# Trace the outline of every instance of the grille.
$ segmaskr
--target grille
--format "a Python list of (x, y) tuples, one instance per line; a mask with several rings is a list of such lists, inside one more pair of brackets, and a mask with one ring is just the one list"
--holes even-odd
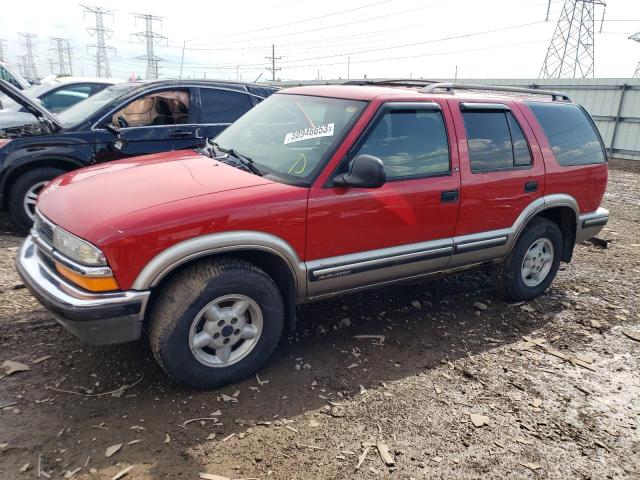
[(34, 224), (34, 229), (42, 240), (49, 245), (53, 247), (53, 224), (47, 220), (38, 212), (36, 212), (36, 218)]

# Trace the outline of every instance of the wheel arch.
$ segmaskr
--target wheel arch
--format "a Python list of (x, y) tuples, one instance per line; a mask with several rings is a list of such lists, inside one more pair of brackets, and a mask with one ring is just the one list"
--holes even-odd
[(565, 262), (570, 262), (572, 257), (576, 237), (577, 225), (579, 217), (579, 208), (576, 200), (572, 196), (564, 194), (552, 194), (542, 198), (542, 202), (540, 206), (532, 211), (526, 218), (514, 239), (513, 246), (515, 244), (526, 227), (536, 218), (544, 218), (553, 222), (560, 228), (563, 238), (563, 248), (561, 260)]
[(12, 166), (4, 173), (0, 182), (0, 192), (2, 192), (2, 208), (6, 209), (8, 205), (10, 191), (12, 186), (19, 177), (30, 170), (41, 168), (58, 168), (67, 172), (86, 166), (81, 162), (66, 158), (51, 156), (53, 157), (40, 158), (17, 164)]
[(270, 275), (283, 294), (287, 313), (287, 320), (290, 326), (295, 326), (295, 305), (306, 296), (306, 279), (304, 265), (299, 259), (294, 249), (285, 241), (275, 236), (261, 232), (239, 231), (207, 235), (184, 241), (166, 249), (151, 260), (138, 275), (132, 286), (136, 290), (157, 289), (167, 282), (179, 271), (198, 261), (219, 257), (235, 257), (252, 263)]

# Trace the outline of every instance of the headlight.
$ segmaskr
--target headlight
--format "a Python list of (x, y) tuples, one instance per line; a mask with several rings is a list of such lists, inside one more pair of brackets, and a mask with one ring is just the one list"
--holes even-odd
[(84, 265), (91, 266), (108, 266), (103, 253), (98, 248), (87, 242), (73, 235), (56, 226), (53, 233), (53, 246), (58, 252)]

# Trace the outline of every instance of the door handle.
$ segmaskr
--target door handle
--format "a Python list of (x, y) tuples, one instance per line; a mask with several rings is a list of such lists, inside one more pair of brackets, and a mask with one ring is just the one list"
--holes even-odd
[(536, 192), (538, 189), (538, 182), (536, 181), (532, 181), (525, 183), (524, 190), (527, 194), (528, 193)]
[(457, 190), (451, 190), (449, 191), (445, 191), (441, 192), (441, 203), (452, 203), (457, 201), (459, 197), (459, 191)]
[(170, 137), (175, 138), (186, 138), (194, 136), (194, 132), (188, 131), (175, 131), (170, 134)]

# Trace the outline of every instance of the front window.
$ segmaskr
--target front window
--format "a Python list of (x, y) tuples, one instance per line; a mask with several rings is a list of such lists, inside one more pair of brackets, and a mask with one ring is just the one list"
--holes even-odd
[(189, 122), (189, 106), (190, 102), (188, 90), (180, 90), (178, 91), (161, 91), (152, 93), (144, 96), (133, 101), (120, 110), (113, 114), (109, 122), (113, 125), (124, 128), (131, 127), (139, 127), (157, 125), (164, 125), (185, 124)]
[(64, 125), (77, 125), (85, 121), (94, 114), (104, 107), (120, 97), (139, 87), (139, 84), (131, 83), (120, 83), (109, 87), (72, 106), (63, 112), (58, 114), (58, 118)]
[(215, 141), (222, 149), (232, 149), (243, 156), (250, 157), (258, 168), (268, 177), (274, 177), (295, 183), (308, 183), (322, 166), (325, 157), (335, 144), (340, 141), (348, 129), (366, 106), (366, 102), (362, 101), (310, 96), (285, 94), (276, 94), (263, 101), (216, 137)]

